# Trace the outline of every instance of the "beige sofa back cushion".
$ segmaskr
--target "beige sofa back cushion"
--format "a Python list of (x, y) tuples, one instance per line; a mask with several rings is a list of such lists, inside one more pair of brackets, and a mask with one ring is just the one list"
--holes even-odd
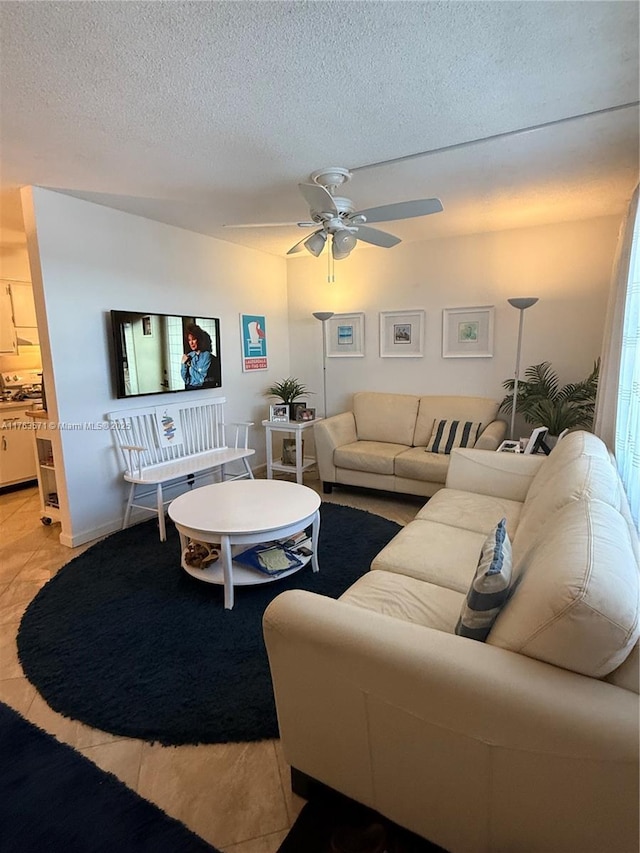
[(413, 439), (419, 400), (418, 396), (373, 392), (356, 392), (353, 397), (353, 409), (358, 440), (386, 442), (411, 446)]
[(591, 433), (582, 430), (570, 433), (556, 445), (546, 462), (538, 472), (532, 482), (527, 496), (527, 500), (534, 498), (549, 486), (554, 484), (560, 470), (580, 457), (595, 457), (610, 460), (609, 453), (603, 441)]
[(623, 516), (612, 507), (601, 501), (582, 500), (569, 503), (550, 519), (535, 548), (528, 553), (526, 563), (510, 599), (498, 618), (488, 638), (489, 643), (592, 677), (603, 678), (622, 663), (630, 653), (639, 636), (640, 570), (632, 547), (630, 530)]
[(439, 419), (468, 421), (481, 423), (481, 431), (497, 417), (499, 403), (493, 399), (478, 397), (448, 396), (424, 396), (419, 398), (419, 408), (412, 442), (414, 446), (426, 446), (431, 436), (434, 420)]
[[(554, 465), (554, 450), (544, 464), (532, 482), (524, 502), (517, 531), (513, 542), (516, 565), (530, 547), (535, 547), (540, 538), (545, 536), (546, 526), (558, 511), (570, 502), (585, 499), (594, 499), (601, 500), (620, 512), (621, 484), (619, 475), (606, 454), (599, 456), (591, 456), (583, 455), (561, 466)], [(545, 473), (547, 466), (555, 468), (555, 475), (552, 480), (545, 476), (544, 486), (538, 487), (537, 483), (541, 473)]]

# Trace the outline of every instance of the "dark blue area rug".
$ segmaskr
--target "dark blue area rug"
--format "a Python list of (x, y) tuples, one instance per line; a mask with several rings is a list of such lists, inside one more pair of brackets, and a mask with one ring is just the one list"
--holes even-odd
[(369, 569), (372, 560), (400, 529), (398, 524), (360, 510), (322, 503), (319, 551), (320, 572), (314, 575), (309, 566), (282, 580), (258, 586), (236, 587), (234, 610), (223, 609), (223, 587), (198, 581), (180, 569), (178, 535), (170, 523), (167, 542), (160, 543), (155, 520), (112, 535), (66, 565), (42, 589), (27, 608), (18, 633), (18, 653), (25, 674), (55, 711), (104, 731), (168, 745), (249, 741), (278, 737), (277, 720), (266, 651), (262, 633), (262, 614), (271, 600), (285, 589), (300, 588), (336, 598)]
[(183, 825), (129, 789), (114, 776), (101, 770), (83, 756), (33, 725), (4, 704), (0, 702), (0, 850), (4, 853), (155, 853), (220, 853)]

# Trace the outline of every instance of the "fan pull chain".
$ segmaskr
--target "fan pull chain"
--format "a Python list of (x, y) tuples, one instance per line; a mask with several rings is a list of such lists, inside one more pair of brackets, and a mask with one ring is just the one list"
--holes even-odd
[(328, 261), (327, 282), (330, 283), (335, 282), (335, 275), (334, 271), (335, 269), (333, 256), (328, 244), (329, 241), (327, 241), (327, 253)]

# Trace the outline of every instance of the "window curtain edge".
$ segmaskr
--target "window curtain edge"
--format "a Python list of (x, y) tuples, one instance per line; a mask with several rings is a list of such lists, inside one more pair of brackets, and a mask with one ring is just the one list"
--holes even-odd
[(598, 388), (596, 398), (593, 432), (602, 439), (610, 450), (614, 450), (615, 438), (618, 389), (619, 382), (623, 327), (634, 225), (637, 214), (639, 189), (638, 184), (632, 195), (626, 215), (621, 225), (613, 268), (605, 323)]

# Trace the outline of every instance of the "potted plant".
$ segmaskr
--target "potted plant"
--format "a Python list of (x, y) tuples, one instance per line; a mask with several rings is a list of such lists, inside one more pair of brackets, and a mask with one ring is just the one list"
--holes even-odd
[[(569, 383), (561, 388), (556, 372), (548, 361), (528, 367), (525, 371), (524, 381), (518, 381), (516, 412), (521, 413), (527, 423), (537, 426), (548, 426), (550, 436), (557, 436), (566, 429), (582, 428), (591, 429), (593, 421), (600, 363), (599, 358), (594, 364), (593, 370), (587, 378), (577, 383)], [(514, 379), (508, 379), (501, 384), (509, 392), (501, 402), (499, 410), (508, 414), (512, 413), (513, 401)]]
[(296, 378), (292, 377), (287, 378), (274, 384), (267, 389), (265, 393), (268, 396), (274, 397), (281, 400), (290, 407), (293, 402), (301, 397), (308, 396), (311, 392), (308, 391), (305, 385)]

